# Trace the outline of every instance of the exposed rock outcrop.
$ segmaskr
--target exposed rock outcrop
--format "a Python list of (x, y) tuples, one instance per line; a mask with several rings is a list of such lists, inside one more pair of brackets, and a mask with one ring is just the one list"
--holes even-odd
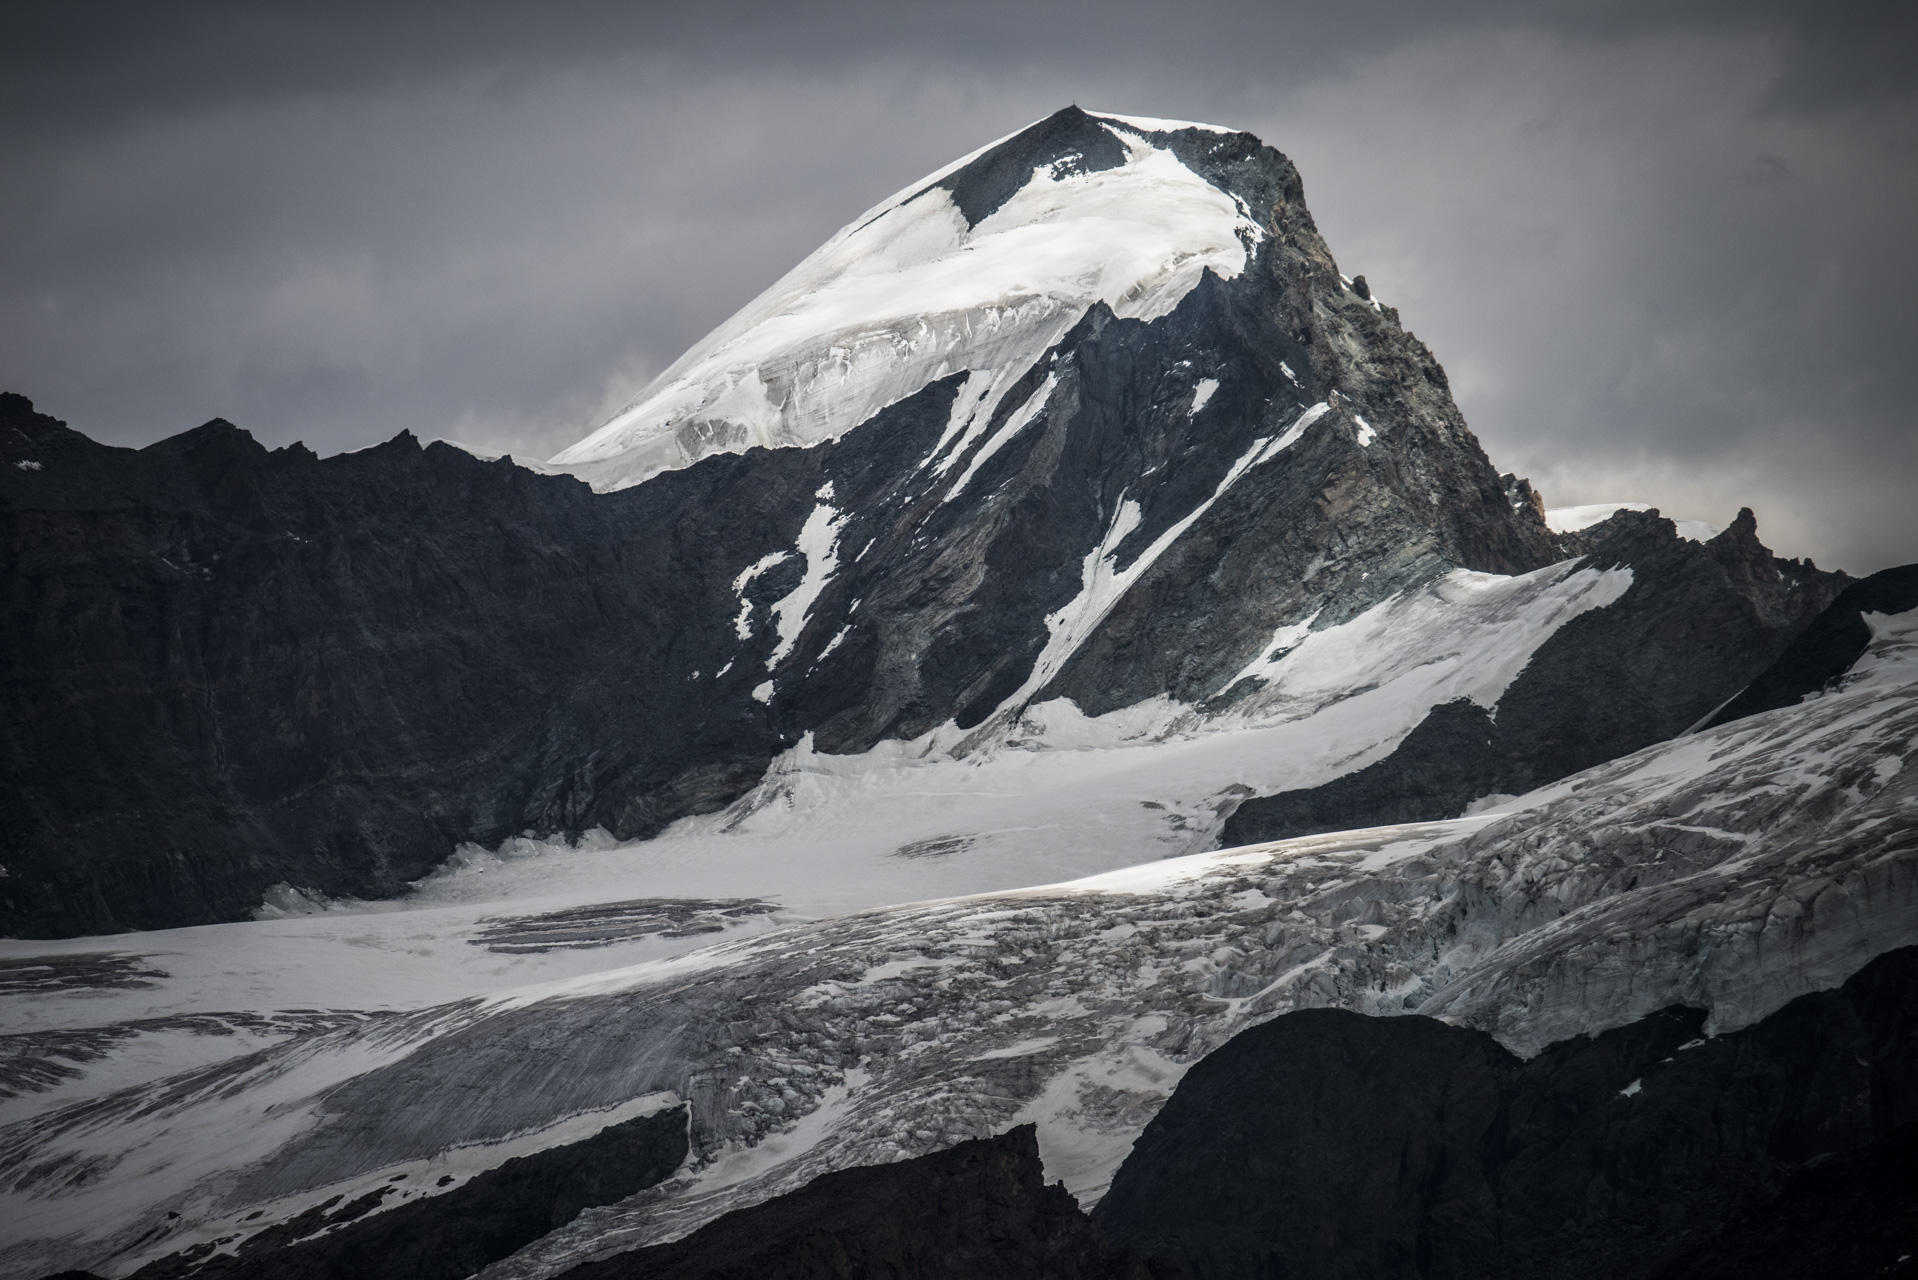
[(511, 1159), (452, 1187), (406, 1188), (404, 1175), (343, 1204), (340, 1196), (244, 1240), (230, 1253), (217, 1240), (156, 1261), (134, 1273), (138, 1280), (180, 1280), (188, 1276), (212, 1280), (459, 1280), (573, 1220), (582, 1210), (624, 1199), (671, 1176), (687, 1155), (686, 1110), (682, 1105), (612, 1125), (589, 1138)]
[(561, 1273), (571, 1280), (835, 1280), (842, 1277), (894, 1277), (909, 1280), (1174, 1280), (1186, 1274), (1176, 1266), (1149, 1267), (1127, 1251), (1103, 1245), (1071, 1196), (1059, 1184), (1046, 1185), (1031, 1124), (996, 1137), (963, 1142), (944, 1151), (894, 1164), (833, 1172), (784, 1197), (724, 1216), (681, 1240), (620, 1254)]
[(1918, 564), (1887, 569), (1846, 586), (1823, 612), (1806, 627), (1765, 671), (1711, 718), (1708, 724), (1717, 725), (1764, 711), (1792, 705), (1808, 695), (1822, 691), (1849, 670), (1870, 643), (1872, 631), (1864, 615), (1896, 615), (1918, 608)]
[[(1318, 787), (1246, 799), (1228, 820), (1218, 843), (1223, 847), (1389, 822), (1424, 821), (1458, 816), (1480, 797), (1518, 794), (1682, 733), (1702, 720), (1771, 665), (1852, 580), (1801, 561), (1776, 558), (1759, 543), (1750, 510), (1707, 544), (1684, 539), (1659, 513), (1626, 510), (1585, 531), (1558, 536), (1565, 549), (1595, 567), (1629, 566), (1633, 584), (1616, 604), (1575, 618), (1548, 638), (1492, 709), (1462, 700), (1436, 708), (1388, 757)], [(1866, 646), (1853, 604), (1840, 666), (1821, 665), (1821, 682), (1842, 673)]]

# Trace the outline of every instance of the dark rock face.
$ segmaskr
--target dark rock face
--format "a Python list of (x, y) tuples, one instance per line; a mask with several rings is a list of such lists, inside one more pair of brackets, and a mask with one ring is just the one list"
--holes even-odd
[(382, 1199), (402, 1193), (398, 1182), (343, 1205), (336, 1199), (245, 1240), (233, 1254), (214, 1254), (210, 1245), (161, 1259), (133, 1273), (142, 1280), (170, 1280), (186, 1276), (256, 1280), (460, 1280), (574, 1219), (583, 1210), (626, 1198), (669, 1177), (687, 1156), (686, 1110), (680, 1107), (608, 1127), (590, 1139), (509, 1160), (450, 1189), (379, 1211)]
[(1500, 787), (1497, 781), (1515, 765), (1522, 768), (1526, 762), (1521, 752), (1515, 761), (1500, 740), (1500, 729), (1489, 711), (1466, 698), (1433, 708), (1389, 757), (1320, 786), (1247, 799), (1231, 814), (1221, 832), (1218, 847), (1226, 848), (1317, 833), (1457, 816), (1476, 798), (1501, 791), (1517, 794), (1529, 787)]
[[(1918, 1117), (1918, 948), (1875, 960), (1839, 989), (1802, 998), (1744, 1031), (1703, 1039), (1701, 1011), (1674, 1008), (1618, 1030), (1558, 1043), (1525, 1062), (1485, 1035), (1414, 1016), (1376, 1020), (1334, 1009), (1295, 1012), (1243, 1033), (1195, 1067), (1141, 1137), (1093, 1215), (1102, 1235), (1147, 1257), (1177, 1260), (1198, 1276), (1608, 1277), (1652, 1274), (1670, 1263), (1679, 1275), (1787, 1274), (1726, 1269), (1756, 1252), (1732, 1224), (1766, 1205), (1771, 1259), (1876, 1256), (1896, 1230), (1876, 1224), (1848, 1244), (1850, 1223), (1908, 1221), (1914, 1209), (1908, 1126)], [(1842, 1205), (1849, 1188), (1868, 1198), (1831, 1219), (1821, 1207)], [(1906, 1170), (1867, 1184), (1868, 1169)]]
[[(616, 494), (402, 437), (326, 461), (297, 446), (270, 452), (222, 421), (138, 451), (102, 447), (7, 395), (0, 411), (0, 934), (58, 936), (241, 918), (278, 882), (328, 895), (392, 896), (464, 842), (605, 828), (626, 839), (731, 802), (804, 732), (835, 753), (1008, 712), (1050, 638), (1046, 618), (1080, 595), (1087, 558), (1106, 544), (1118, 571), (1161, 552), (1033, 698), (1069, 696), (1094, 715), (1157, 694), (1211, 700), (1281, 624), (1337, 621), (1452, 566), (1511, 573), (1551, 562), (1558, 550), (1535, 509), (1514, 505), (1451, 401), (1442, 370), (1390, 309), (1346, 287), (1312, 222), (1292, 163), (1251, 136), (1185, 130), (1152, 139), (1237, 200), (1260, 227), (1238, 278), (1205, 277), (1173, 312), (1148, 324), (1095, 305), (1054, 348), (1036, 356), (998, 414), (1044, 400), (1010, 441), (982, 432), (948, 471), (929, 466), (964, 374), (956, 372), (818, 447), (717, 455)], [(988, 211), (1033, 164), (1105, 165), (1111, 135), (1070, 109), (986, 154), (948, 180), (966, 208)], [(834, 571), (811, 600), (773, 609), (815, 566), (795, 542), (822, 510), (835, 522)], [(1248, 461), (1317, 403), (1327, 408), (1286, 450)]]
[[(243, 917), (277, 881), (357, 897), (392, 895), (464, 840), (492, 843), (525, 829), (646, 834), (679, 815), (719, 808), (753, 783), (788, 736), (749, 691), (759, 675), (715, 676), (736, 650), (734, 566), (791, 545), (830, 455), (846, 498), (884, 509), (897, 461), (886, 449), (939, 429), (949, 391), (937, 388), (880, 416), (872, 448), (727, 455), (624, 494), (596, 496), (583, 484), (402, 437), (381, 447), (322, 461), (298, 446), (269, 452), (233, 426), (217, 422), (138, 452), (99, 446), (10, 396), (0, 402), (1, 680), (8, 714), (0, 718), (0, 932), (50, 936)], [(29, 452), (40, 470), (10, 465)]]
[[(1758, 540), (1751, 511), (1745, 510), (1721, 535), (1702, 545), (1677, 537), (1675, 525), (1652, 512), (1621, 512), (1602, 524), (1560, 540), (1593, 567), (1628, 566), (1633, 584), (1616, 604), (1573, 619), (1544, 642), (1492, 711), (1465, 700), (1434, 708), (1389, 757), (1319, 787), (1248, 799), (1232, 815), (1221, 834), (1221, 847), (1357, 827), (1456, 817), (1476, 798), (1498, 793), (1515, 795), (1682, 733), (1760, 675), (1833, 599), (1850, 579), (1803, 562), (1773, 557)], [(1848, 667), (1865, 645), (1862, 638), (1844, 659)]]
[(1899, 614), (1918, 607), (1918, 564), (1887, 569), (1847, 586), (1779, 656), (1777, 660), (1710, 720), (1714, 725), (1794, 704), (1807, 695), (1819, 691), (1850, 669), (1870, 642), (1870, 631), (1862, 614)]
[[(1233, 419), (1252, 419), (1243, 443), (1289, 421), (1296, 407), (1326, 402), (1331, 412), (1279, 459), (1256, 468), (1218, 500), (1144, 573), (1038, 699), (1067, 695), (1087, 714), (1100, 715), (1162, 692), (1193, 702), (1229, 694), (1222, 686), (1266, 645), (1275, 630), (1315, 615), (1320, 627), (1345, 621), (1401, 589), (1458, 566), (1503, 574), (1527, 571), (1561, 558), (1539, 511), (1509, 505), (1501, 482), (1452, 401), (1444, 372), (1424, 344), (1399, 326), (1397, 311), (1346, 289), (1304, 203), (1302, 184), (1292, 164), (1251, 136), (1187, 132), (1156, 137), (1195, 170), (1260, 212), (1267, 238), (1240, 279), (1201, 286), (1175, 314), (1132, 341), (1122, 332), (1110, 357), (1102, 350), (1092, 390), (1072, 411), (1150, 422), (1153, 414), (1177, 413), (1188, 381), (1215, 377), (1221, 385), (1193, 422), (1211, 440)], [(1191, 495), (1212, 490), (1217, 472), (1194, 471), (1190, 447), (1141, 457), (1142, 467), (1111, 466), (1111, 507), (1127, 491), (1145, 508), (1143, 526), (1119, 548), (1119, 564), (1192, 507)], [(1105, 388), (1120, 377), (1115, 359), (1138, 369), (1167, 368), (1153, 401), (1120, 399)], [(1132, 473), (1155, 468), (1173, 478), (1141, 495)]]
[(1148, 1267), (1128, 1252), (1103, 1245), (1063, 1185), (1045, 1185), (1033, 1125), (992, 1138), (965, 1142), (938, 1153), (885, 1166), (859, 1168), (828, 1174), (784, 1197), (726, 1215), (681, 1240), (614, 1256), (562, 1273), (571, 1280), (815, 1280), (883, 1276), (906, 1280), (992, 1280), (1031, 1277), (1035, 1280), (1171, 1280), (1186, 1273), (1174, 1266)]
[(974, 227), (997, 210), (1029, 182), (1034, 170), (1045, 166), (1060, 175), (1091, 173), (1118, 167), (1125, 162), (1125, 149), (1116, 136), (1076, 105), (1057, 112), (993, 148), (926, 190), (947, 189), (969, 225)]
[(1801, 1277), (1910, 1277), (1918, 1274), (1918, 1125), (1907, 1124), (1862, 1150), (1815, 1159), (1793, 1174), (1778, 1198), (1733, 1220), (1719, 1234), (1659, 1271), (1657, 1280), (1797, 1280)]

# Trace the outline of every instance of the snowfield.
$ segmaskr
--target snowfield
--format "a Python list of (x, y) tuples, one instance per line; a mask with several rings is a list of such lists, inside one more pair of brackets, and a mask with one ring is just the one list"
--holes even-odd
[[(10, 1271), (79, 1263), (114, 1275), (194, 1241), (242, 1236), (328, 1197), (411, 1168), (468, 1172), (537, 1145), (569, 1141), (672, 1094), (692, 1101), (694, 1155), (678, 1179), (582, 1218), (483, 1274), (547, 1276), (584, 1259), (681, 1234), (724, 1211), (786, 1191), (829, 1169), (898, 1159), (1033, 1119), (1050, 1173), (1089, 1202), (1188, 1066), (1243, 1027), (1294, 1008), (1337, 1005), (1379, 1015), (1421, 1010), (1484, 1028), (1523, 1054), (1568, 1034), (1620, 1025), (1675, 1002), (1710, 1008), (1712, 1034), (1750, 1024), (1800, 994), (1835, 985), (1873, 956), (1918, 939), (1918, 779), (1909, 763), (1918, 734), (1918, 612), (1873, 620), (1874, 644), (1841, 687), (1804, 703), (1650, 748), (1459, 820), (1350, 832), (1156, 861), (1068, 883), (851, 912), (644, 963), (412, 1011), (385, 1012), (79, 1105), (44, 1110), (0, 1130)], [(999, 752), (1002, 758), (1166, 757), (1194, 749), (1195, 736), (1147, 746)]]
[[(948, 724), (912, 742), (887, 741), (860, 755), (822, 755), (806, 739), (773, 762), (760, 786), (722, 813), (679, 821), (654, 840), (622, 844), (598, 832), (575, 845), (518, 838), (491, 852), (469, 845), (401, 902), (320, 904), (283, 892), (256, 922), (59, 941), (0, 941), (0, 963), (112, 953), (147, 972), (118, 985), (24, 987), (1, 995), (11, 1032), (76, 1031), (155, 1018), (304, 1009), (407, 1009), (676, 954), (713, 941), (713, 935), (607, 926), (593, 946), (503, 950), (482, 940), (497, 922), (644, 900), (744, 899), (775, 904), (777, 911), (713, 918), (728, 936), (885, 905), (1055, 882), (1209, 848), (1238, 797), (1318, 784), (1387, 756), (1433, 705), (1467, 695), (1490, 707), (1539, 646), (1572, 617), (1615, 601), (1631, 583), (1630, 570), (1589, 571), (1568, 562), (1514, 578), (1460, 571), (1391, 598), (1339, 627), (1279, 634), (1246, 673), (1263, 687), (1214, 715), (1164, 698), (1092, 719), (1060, 699), (964, 732)], [(38, 1106), (31, 1094), (0, 1102), (0, 1120)], [(102, 1070), (99, 1058), (69, 1063), (75, 1076)]]
[(548, 466), (575, 473), (601, 491), (621, 489), (716, 452), (817, 443), (843, 435), (881, 409), (956, 371), (972, 370), (967, 417), (955, 420), (956, 458), (972, 430), (984, 430), (1009, 384), (1099, 301), (1122, 317), (1149, 320), (1168, 314), (1209, 269), (1225, 279), (1240, 275), (1263, 232), (1239, 204), (1148, 139), (1150, 133), (1201, 126), (1097, 116), (1127, 152), (1123, 166), (1087, 174), (1042, 168), (998, 210), (971, 227), (948, 191), (934, 185), (991, 147), (929, 175), (861, 216), (662, 373), (634, 402), (585, 439), (554, 456)]

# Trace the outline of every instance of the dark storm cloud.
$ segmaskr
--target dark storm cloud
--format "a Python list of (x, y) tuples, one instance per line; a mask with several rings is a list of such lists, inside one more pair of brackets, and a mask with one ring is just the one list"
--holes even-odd
[(1662, 4), (1073, 5), (1027, 1), (960, 6), (703, 4), (48, 5), (7, 19), (0, 40), (0, 381), (98, 437), (138, 444), (223, 414), (274, 444), (301, 437), (323, 451), (364, 445), (402, 428), (538, 455), (567, 443), (841, 224), (920, 173), (1065, 103), (1247, 126), (1300, 161), (1312, 207), (1347, 272), (1363, 271), (1438, 353), (1493, 460), (1531, 472), (1555, 503), (1636, 498), (1719, 521), (1749, 501), (1773, 545), (1859, 570), (1918, 556), (1917, 445), (1902, 385), (1918, 283), (1907, 213), (1918, 194), (1918, 116), (1906, 63), (1915, 32), (1911, 5)]

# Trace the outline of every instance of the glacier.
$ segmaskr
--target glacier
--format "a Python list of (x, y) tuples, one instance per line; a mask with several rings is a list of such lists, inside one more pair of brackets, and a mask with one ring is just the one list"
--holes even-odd
[[(1918, 779), (1908, 762), (1918, 731), (1918, 613), (1873, 619), (1872, 647), (1840, 687), (1803, 703), (1646, 749), (1464, 819), (1340, 833), (1163, 860), (1062, 884), (851, 912), (665, 959), (367, 1020), (28, 1119), (0, 1129), (13, 1266), (62, 1254), (116, 1271), (196, 1240), (235, 1240), (310, 1205), (404, 1171), (561, 1141), (690, 1089), (695, 1155), (678, 1178), (620, 1204), (593, 1210), (485, 1275), (543, 1277), (584, 1259), (676, 1236), (727, 1210), (784, 1192), (829, 1169), (893, 1160), (1034, 1120), (1048, 1171), (1090, 1202), (1186, 1067), (1241, 1028), (1297, 1007), (1432, 1013), (1488, 1031), (1521, 1055), (1682, 1002), (1709, 1010), (1708, 1035), (1747, 1025), (1918, 935)], [(564, 1074), (548, 1048), (568, 1043)]]

